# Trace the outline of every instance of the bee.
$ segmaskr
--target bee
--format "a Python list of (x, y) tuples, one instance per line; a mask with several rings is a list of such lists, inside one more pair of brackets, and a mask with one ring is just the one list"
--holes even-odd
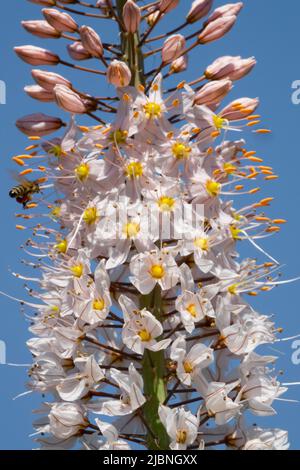
[(20, 180), (20, 184), (14, 187), (9, 191), (9, 195), (10, 197), (15, 199), (18, 203), (22, 204), (24, 209), (28, 206), (27, 205), (32, 199), (33, 194), (39, 193), (41, 192), (39, 180), (31, 181), (24, 179)]

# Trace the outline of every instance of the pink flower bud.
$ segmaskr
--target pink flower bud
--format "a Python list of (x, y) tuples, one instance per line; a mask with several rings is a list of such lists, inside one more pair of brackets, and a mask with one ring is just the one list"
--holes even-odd
[(148, 25), (151, 26), (155, 23), (160, 13), (161, 12), (154, 7), (153, 6), (150, 10), (153, 12), (151, 14), (147, 16), (146, 20)]
[(196, 94), (194, 102), (198, 105), (205, 105), (209, 106), (212, 104), (217, 104), (229, 93), (233, 86), (232, 82), (229, 80), (220, 80), (218, 81), (210, 82), (204, 85)]
[(221, 17), (207, 24), (203, 31), (198, 37), (198, 39), (201, 44), (205, 44), (217, 40), (221, 38), (228, 32), (229, 32), (235, 23), (237, 18), (236, 16), (227, 16), (225, 17)]
[(219, 115), (223, 118), (229, 121), (233, 121), (240, 120), (244, 119), (255, 111), (259, 104), (259, 99), (243, 98), (235, 100), (228, 105), (221, 111)]
[(195, 0), (192, 4), (191, 8), (186, 18), (186, 19), (188, 23), (193, 23), (197, 21), (207, 15), (207, 14), (210, 10), (212, 6), (213, 0)]
[(141, 12), (139, 7), (131, 0), (127, 0), (123, 8), (123, 21), (127, 32), (132, 33), (136, 33), (139, 28), (141, 20)]
[(171, 62), (170, 69), (172, 73), (178, 73), (182, 72), (186, 70), (188, 66), (188, 55), (186, 54)]
[(121, 87), (128, 86), (131, 80), (132, 75), (130, 70), (126, 63), (118, 60), (113, 60), (109, 66), (107, 70), (107, 81), (117, 87)]
[(91, 100), (82, 98), (81, 96), (69, 88), (64, 85), (56, 85), (53, 90), (56, 103), (65, 111), (74, 114), (83, 114), (87, 112), (95, 109), (96, 105)]
[(61, 34), (49, 24), (45, 21), (41, 20), (32, 20), (28, 21), (22, 21), (21, 23), (25, 30), (34, 35), (43, 38), (58, 38), (62, 35)]
[(70, 88), (72, 87), (72, 86), (71, 82), (62, 76), (58, 74), (51, 72), (46, 71), (37, 69), (33, 69), (31, 73), (33, 78), (37, 83), (39, 85), (46, 90), (51, 91), (49, 92), (53, 91), (54, 86), (60, 84), (64, 85)]
[(27, 63), (34, 65), (55, 65), (59, 63), (60, 59), (58, 55), (47, 50), (42, 48), (30, 45), (23, 46), (19, 46), (14, 48), (15, 51), (20, 58)]
[(78, 30), (78, 26), (74, 19), (68, 14), (63, 12), (61, 12), (55, 9), (43, 9), (42, 12), (45, 18), (50, 25), (58, 31), (61, 32), (75, 32)]
[(107, 11), (109, 8), (107, 4), (107, 0), (98, 0), (96, 4), (97, 7), (105, 13), (107, 13)]
[(242, 2), (238, 2), (238, 3), (227, 4), (222, 6), (215, 9), (209, 17), (205, 25), (212, 21), (213, 21), (221, 17), (230, 16), (237, 16), (240, 12), (243, 7), (243, 3)]
[(102, 58), (103, 54), (104, 50), (103, 51), (103, 46), (101, 40), (99, 36), (96, 32), (95, 30), (88, 26), (81, 26), (79, 30), (80, 35), (83, 47), (94, 57)]
[(180, 34), (174, 34), (166, 39), (163, 45), (162, 52), (162, 60), (164, 64), (170, 63), (179, 57), (185, 49), (185, 44), (186, 44), (184, 36)]
[(243, 59), (239, 56), (231, 57), (233, 56), (224, 56), (217, 59), (209, 66), (207, 68), (205, 72), (206, 79), (217, 80), (227, 78), (234, 81), (240, 79), (249, 73), (255, 65), (256, 61), (254, 57)]
[(158, 6), (158, 9), (161, 11), (159, 12), (165, 13), (169, 12), (178, 6), (179, 0), (161, 0)]
[(78, 61), (90, 59), (92, 57), (90, 53), (84, 48), (81, 42), (75, 42), (73, 43), (68, 45), (67, 48), (69, 54), (72, 59)]
[(42, 113), (38, 113), (25, 116), (17, 120), (16, 125), (19, 130), (25, 134), (29, 136), (43, 136), (48, 135), (54, 132), (64, 126), (66, 125), (60, 118), (56, 117), (49, 116)]
[(31, 86), (26, 86), (25, 85), (24, 90), (31, 98), (44, 102), (49, 102), (54, 101), (54, 96), (52, 91), (46, 90), (38, 85), (29, 85)]

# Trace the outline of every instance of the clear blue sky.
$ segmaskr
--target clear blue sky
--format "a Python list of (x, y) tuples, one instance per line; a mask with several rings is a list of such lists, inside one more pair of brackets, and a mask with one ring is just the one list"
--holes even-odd
[[(299, 259), (299, 238), (300, 224), (299, 220), (300, 154), (299, 144), (300, 134), (300, 107), (291, 103), (291, 85), (294, 80), (300, 80), (300, 61), (299, 56), (300, 32), (299, 28), (300, 4), (299, 0), (288, 0), (281, 2), (270, 0), (244, 0), (245, 7), (234, 30), (222, 41), (200, 48), (190, 58), (189, 79), (200, 75), (206, 66), (219, 56), (228, 55), (256, 56), (258, 64), (254, 72), (236, 85), (230, 97), (237, 98), (244, 96), (260, 97), (262, 102), (260, 111), (265, 118), (265, 124), (273, 130), (272, 137), (248, 136), (248, 148), (255, 148), (267, 163), (273, 165), (280, 177), (278, 182), (266, 184), (265, 194), (274, 196), (275, 200), (270, 212), (275, 217), (279, 216), (288, 219), (289, 223), (280, 234), (264, 243), (264, 247), (285, 265), (283, 271), (286, 277), (292, 277), (300, 274)], [(62, 51), (60, 42), (30, 37), (20, 26), (20, 19), (40, 19), (39, 7), (22, 0), (7, 1), (1, 15), (0, 67), (0, 79), (7, 83), (7, 104), (0, 106), (1, 159), (0, 212), (1, 227), (0, 289), (18, 296), (22, 295), (21, 285), (9, 273), (9, 268), (20, 270), (20, 251), (18, 247), (24, 240), (25, 233), (15, 232), (15, 204), (6, 196), (12, 183), (7, 171), (11, 166), (10, 157), (21, 152), (27, 141), (13, 126), (18, 117), (32, 112), (41, 111), (51, 114), (55, 110), (52, 106), (35, 102), (23, 94), (23, 86), (32, 82), (30, 75), (30, 67), (17, 59), (12, 50), (14, 45), (29, 44), (42, 45), (55, 51)], [(30, 438), (32, 417), (31, 412), (41, 401), (40, 397), (26, 396), (15, 401), (11, 398), (25, 390), (26, 369), (0, 366), (0, 383), (1, 449), (29, 449), (33, 446)], [(300, 333), (300, 313), (299, 300), (300, 284), (294, 284), (276, 289), (254, 301), (260, 311), (266, 314), (276, 314), (277, 324), (285, 329), (284, 337)], [(25, 343), (28, 337), (26, 321), (19, 312), (18, 305), (0, 297), (0, 339), (7, 343), (7, 361), (17, 363), (31, 362)], [(264, 426), (280, 427), (289, 430), (292, 449), (300, 449), (300, 437), (298, 429), (300, 414), (300, 404), (277, 402), (278, 416), (266, 419), (251, 419)], [(286, 371), (282, 381), (300, 381), (300, 367), (291, 363), (291, 343), (280, 343), (276, 345), (280, 359), (278, 368)], [(109, 88), (101, 78), (86, 79), (81, 72), (72, 73), (61, 68), (60, 72), (71, 78), (80, 89), (103, 95)], [(102, 37), (107, 40), (111, 35), (104, 22), (98, 22), (98, 27)], [(176, 10), (175, 20), (185, 13), (190, 1), (181, 0), (182, 6)], [(285, 397), (300, 400), (300, 388), (294, 386)], [(254, 254), (252, 248), (246, 244), (242, 251), (248, 255)], [(274, 350), (266, 349), (267, 354), (275, 354)], [(227, 3), (216, 0), (215, 5)], [(68, 57), (63, 51), (62, 56)]]

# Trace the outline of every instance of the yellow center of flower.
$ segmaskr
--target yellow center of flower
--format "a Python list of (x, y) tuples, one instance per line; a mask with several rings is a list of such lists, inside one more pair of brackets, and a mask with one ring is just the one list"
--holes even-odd
[(89, 167), (86, 163), (82, 163), (82, 164), (75, 168), (75, 173), (77, 177), (80, 181), (82, 181), (86, 180), (89, 175)]
[(161, 196), (158, 201), (158, 205), (161, 211), (164, 212), (169, 212), (173, 210), (175, 203), (175, 199), (171, 197), (165, 196)]
[(93, 301), (93, 309), (98, 311), (102, 311), (105, 307), (105, 302), (103, 298), (98, 298)]
[(183, 364), (184, 369), (186, 373), (191, 373), (193, 371), (193, 367), (191, 363), (189, 361), (185, 361)]
[(51, 211), (51, 213), (50, 213), (52, 217), (56, 218), (60, 217), (61, 213), (61, 207), (59, 206), (55, 206)]
[(128, 131), (119, 129), (118, 130), (111, 132), (111, 134), (109, 136), (109, 140), (117, 144), (122, 144), (126, 143), (126, 140), (128, 136)]
[(225, 119), (217, 115), (214, 115), (213, 117), (213, 121), (214, 125), (218, 131), (219, 130), (222, 129), (226, 121)]
[(204, 251), (208, 251), (209, 249), (209, 240), (206, 238), (199, 238), (201, 237), (194, 239), (194, 245), (198, 248)]
[(238, 240), (240, 239), (239, 235), (241, 232), (242, 231), (235, 226), (236, 225), (231, 225), (230, 227), (230, 231), (231, 235), (234, 240)]
[(58, 252), (64, 254), (62, 253), (66, 253), (67, 249), (67, 242), (65, 239), (60, 241), (55, 245), (55, 248)]
[(162, 279), (165, 273), (163, 266), (159, 265), (153, 265), (151, 268), (150, 272), (151, 276), (155, 279)]
[(136, 177), (141, 177), (143, 174), (143, 167), (141, 163), (139, 162), (132, 162), (128, 164), (125, 171), (126, 175), (127, 176), (131, 178)]
[(211, 197), (215, 197), (219, 195), (221, 188), (221, 184), (213, 180), (208, 180), (206, 183), (206, 189), (208, 193)]
[(196, 305), (194, 304), (190, 304), (186, 309), (192, 317), (196, 317), (197, 314), (196, 309)]
[(232, 164), (228, 162), (223, 165), (223, 167), (224, 171), (228, 174), (231, 174), (235, 172), (236, 171), (236, 167)]
[(63, 152), (62, 153), (62, 149), (60, 145), (53, 145), (51, 149), (47, 152), (50, 154), (56, 156), (54, 157), (59, 157), (61, 156)]
[(176, 435), (176, 442), (179, 444), (185, 444), (187, 439), (187, 431), (185, 430), (177, 430)]
[(97, 221), (98, 217), (97, 208), (95, 207), (88, 207), (84, 212), (83, 218), (84, 222), (88, 225), (92, 225), (93, 224)]
[(172, 152), (175, 158), (179, 160), (183, 159), (187, 159), (190, 155), (191, 149), (192, 148), (187, 145), (181, 142), (177, 142), (173, 144), (172, 148)]
[(126, 223), (123, 229), (123, 232), (126, 236), (128, 238), (133, 238), (137, 236), (140, 231), (140, 226), (139, 224), (134, 222)]
[(71, 271), (75, 277), (80, 278), (82, 276), (83, 272), (83, 266), (80, 262), (80, 264), (74, 265), (70, 268)]
[(147, 342), (151, 340), (151, 334), (145, 329), (142, 330), (138, 332), (138, 334), (143, 343), (144, 342)]
[(230, 286), (229, 286), (227, 290), (228, 290), (229, 293), (233, 295), (237, 295), (237, 292), (238, 284), (234, 284)]
[(150, 119), (157, 118), (161, 117), (162, 111), (161, 105), (157, 103), (153, 102), (149, 102), (144, 105), (144, 111), (147, 119)]

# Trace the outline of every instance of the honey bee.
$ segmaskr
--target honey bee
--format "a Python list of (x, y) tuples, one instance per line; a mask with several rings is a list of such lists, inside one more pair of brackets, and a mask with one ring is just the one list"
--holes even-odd
[(24, 179), (20, 180), (20, 184), (12, 188), (9, 192), (9, 196), (12, 198), (16, 199), (17, 202), (23, 205), (24, 210), (25, 209), (27, 205), (32, 199), (32, 195), (41, 192), (40, 186), (40, 182), (39, 180), (31, 181)]

